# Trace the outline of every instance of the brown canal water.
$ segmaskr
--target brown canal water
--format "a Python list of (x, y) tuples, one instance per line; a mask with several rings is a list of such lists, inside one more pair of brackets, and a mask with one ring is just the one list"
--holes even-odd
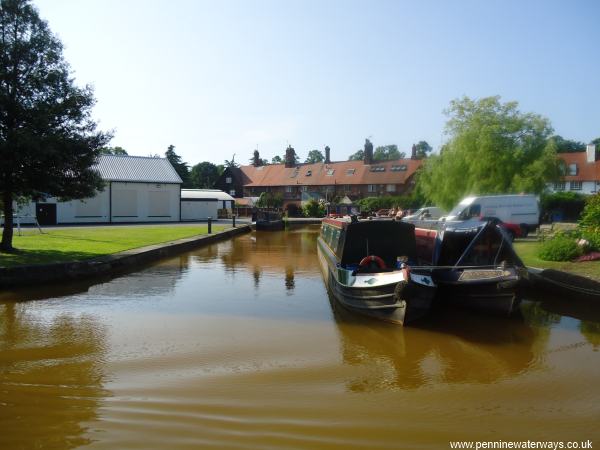
[(524, 301), (519, 316), (508, 319), (445, 311), (407, 328), (364, 319), (334, 307), (325, 289), (316, 259), (316, 226), (291, 231), (252, 233), (149, 266), (137, 272), (102, 282), (5, 292), (0, 295), (0, 448), (95, 448), (358, 449), (449, 448), (449, 441), (587, 441), (600, 447), (600, 325), (597, 321), (577, 319), (579, 312), (560, 312), (560, 305), (544, 309), (543, 303)]

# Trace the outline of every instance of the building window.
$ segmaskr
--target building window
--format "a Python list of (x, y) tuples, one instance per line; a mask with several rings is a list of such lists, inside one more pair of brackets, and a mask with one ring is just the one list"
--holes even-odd
[(327, 171), (327, 175), (330, 176), (332, 176), (333, 175), (335, 170), (333, 169), (328, 169)]
[(356, 169), (352, 168), (348, 169), (347, 168), (346, 174), (348, 175), (352, 175), (354, 174)]
[(385, 167), (383, 166), (371, 166), (370, 169), (371, 172), (383, 172), (385, 171)]
[(578, 171), (577, 165), (576, 163), (572, 163), (570, 164), (569, 165), (569, 170), (568, 175), (573, 176), (577, 175)]
[(371, 184), (369, 184), (368, 187), (368, 192), (377, 192), (377, 185)]
[(231, 196), (235, 196), (236, 195), (236, 191), (234, 190), (230, 190), (229, 193)]
[(294, 192), (293, 191), (293, 187), (291, 186), (286, 186), (285, 188), (285, 192), (288, 193)]
[(406, 171), (407, 169), (407, 165), (403, 164), (405, 165), (394, 165), (391, 167), (391, 171), (397, 172), (398, 171)]
[(582, 182), (580, 181), (571, 181), (570, 184), (570, 190), (573, 191), (577, 191), (582, 190)]
[(312, 175), (312, 171), (311, 170), (307, 170), (306, 175), (306, 176), (310, 176)]
[(347, 193), (348, 192), (351, 190), (351, 185), (344, 185), (344, 189)]
[(231, 184), (232, 182), (232, 178), (230, 177), (226, 177), (226, 180), (225, 180), (227, 184)]
[(396, 185), (394, 184), (387, 184), (386, 187), (386, 191), (389, 192), (395, 192), (396, 190)]
[(303, 192), (307, 192), (308, 190), (308, 186), (301, 186), (301, 191)]
[(554, 190), (557, 191), (564, 191), (565, 189), (565, 182), (556, 182), (558, 183), (554, 183)]

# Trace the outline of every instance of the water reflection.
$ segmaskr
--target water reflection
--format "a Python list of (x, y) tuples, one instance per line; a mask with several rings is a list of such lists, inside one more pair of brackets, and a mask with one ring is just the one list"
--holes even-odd
[(341, 307), (329, 293), (329, 298), (334, 314), (342, 345), (343, 360), (346, 364), (360, 368), (347, 384), (349, 390), (357, 392), (397, 389), (414, 389), (427, 384), (444, 383), (491, 383), (542, 367), (543, 359), (540, 355), (546, 347), (548, 335), (543, 327), (534, 327), (523, 317), (506, 318), (484, 317), (467, 312), (444, 311), (412, 327), (401, 327), (361, 317)]
[(0, 391), (2, 395), (0, 406), (0, 422), (5, 432), (0, 434), (0, 448), (72, 448), (90, 443), (90, 439), (83, 435), (87, 430), (83, 424), (97, 418), (100, 399), (109, 395), (103, 388), (105, 382), (104, 361), (106, 350), (106, 331), (89, 317), (74, 317), (67, 315), (59, 315), (49, 320), (44, 320), (28, 312), (24, 304), (6, 303), (0, 305)]

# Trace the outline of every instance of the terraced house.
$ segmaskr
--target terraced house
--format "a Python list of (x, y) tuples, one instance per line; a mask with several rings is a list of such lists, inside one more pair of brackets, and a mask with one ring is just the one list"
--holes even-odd
[(259, 165), (260, 158), (255, 158), (255, 164), (238, 167), (228, 167), (217, 182), (215, 187), (224, 191), (237, 198), (248, 197), (258, 197), (262, 192), (280, 193), (284, 201), (284, 208), (290, 204), (298, 205), (311, 198), (329, 200), (346, 197), (357, 199), (369, 196), (401, 195), (410, 192), (414, 186), (414, 175), (423, 162), (417, 159), (414, 150), (410, 159), (404, 159), (385, 161), (374, 161), (372, 149), (365, 149), (364, 160), (338, 161), (334, 162), (330, 160), (330, 147), (325, 147), (325, 161), (318, 163), (303, 163), (299, 164), (295, 162), (295, 150), (291, 147), (287, 147), (284, 164)]

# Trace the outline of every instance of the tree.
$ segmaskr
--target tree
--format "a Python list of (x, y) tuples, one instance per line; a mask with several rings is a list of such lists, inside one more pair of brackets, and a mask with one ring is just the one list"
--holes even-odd
[(380, 146), (376, 148), (373, 154), (373, 159), (376, 161), (395, 160), (404, 158), (405, 153), (399, 151), (397, 145), (387, 145), (385, 146)]
[(501, 103), (499, 96), (473, 100), (467, 97), (452, 101), (446, 113), (449, 119), (446, 125), (446, 132), (450, 138), (441, 154), (432, 156), (426, 160), (422, 170), (417, 179), (417, 189), (427, 199), (440, 206), (448, 209), (452, 207), (462, 198), (470, 194), (491, 194), (527, 192), (540, 194), (545, 188), (547, 182), (558, 179), (559, 172), (555, 141), (548, 139), (552, 131), (551, 125), (547, 119), (532, 113), (520, 113), (517, 102)]
[(319, 150), (316, 149), (314, 150), (309, 151), (308, 155), (305, 161), (305, 163), (316, 163), (323, 162), (325, 159), (323, 153)]
[(582, 142), (566, 139), (565, 139), (559, 135), (555, 135), (551, 137), (555, 142), (557, 153), (567, 153), (582, 152), (586, 150), (586, 145)]
[(128, 155), (127, 151), (123, 148), (119, 146), (115, 146), (117, 147), (104, 147), (100, 149), (100, 153), (102, 154), (111, 155)]
[(278, 155), (277, 155), (273, 157), (271, 161), (272, 164), (279, 164), (283, 163), (283, 159)]
[(169, 145), (167, 151), (165, 152), (165, 156), (169, 161), (179, 175), (183, 182), (182, 187), (186, 188), (190, 187), (190, 178), (189, 165), (185, 162), (183, 162), (181, 156), (176, 154), (174, 145)]
[(100, 153), (100, 148), (105, 147), (110, 140), (110, 134), (98, 131), (90, 115), (95, 102), (91, 86), (76, 87), (68, 64), (63, 58), (61, 42), (53, 35), (48, 26), (28, 0), (1, 0), (0, 6), (0, 191), (5, 219), (0, 251), (13, 251), (13, 201), (20, 196), (37, 199), (52, 195), (62, 200), (90, 197), (103, 188), (103, 182), (99, 174), (93, 167)]
[(416, 149), (416, 158), (419, 159), (423, 159), (427, 158), (428, 154), (433, 150), (431, 146), (425, 141), (420, 141), (415, 145)]
[(225, 160), (224, 162), (224, 166), (230, 168), (234, 168), (239, 167), (239, 164), (235, 162), (235, 155), (234, 153), (231, 160)]
[(192, 167), (190, 174), (190, 184), (192, 188), (199, 188), (208, 189), (212, 188), (219, 177), (220, 176), (218, 168), (215, 164), (208, 162), (201, 162)]
[(258, 150), (253, 151), (253, 156), (250, 160), (251, 164), (257, 167), (261, 166), (268, 165), (268, 160), (261, 158), (260, 157)]
[(364, 151), (365, 150), (361, 149), (349, 156), (348, 160), (363, 160), (364, 158)]

